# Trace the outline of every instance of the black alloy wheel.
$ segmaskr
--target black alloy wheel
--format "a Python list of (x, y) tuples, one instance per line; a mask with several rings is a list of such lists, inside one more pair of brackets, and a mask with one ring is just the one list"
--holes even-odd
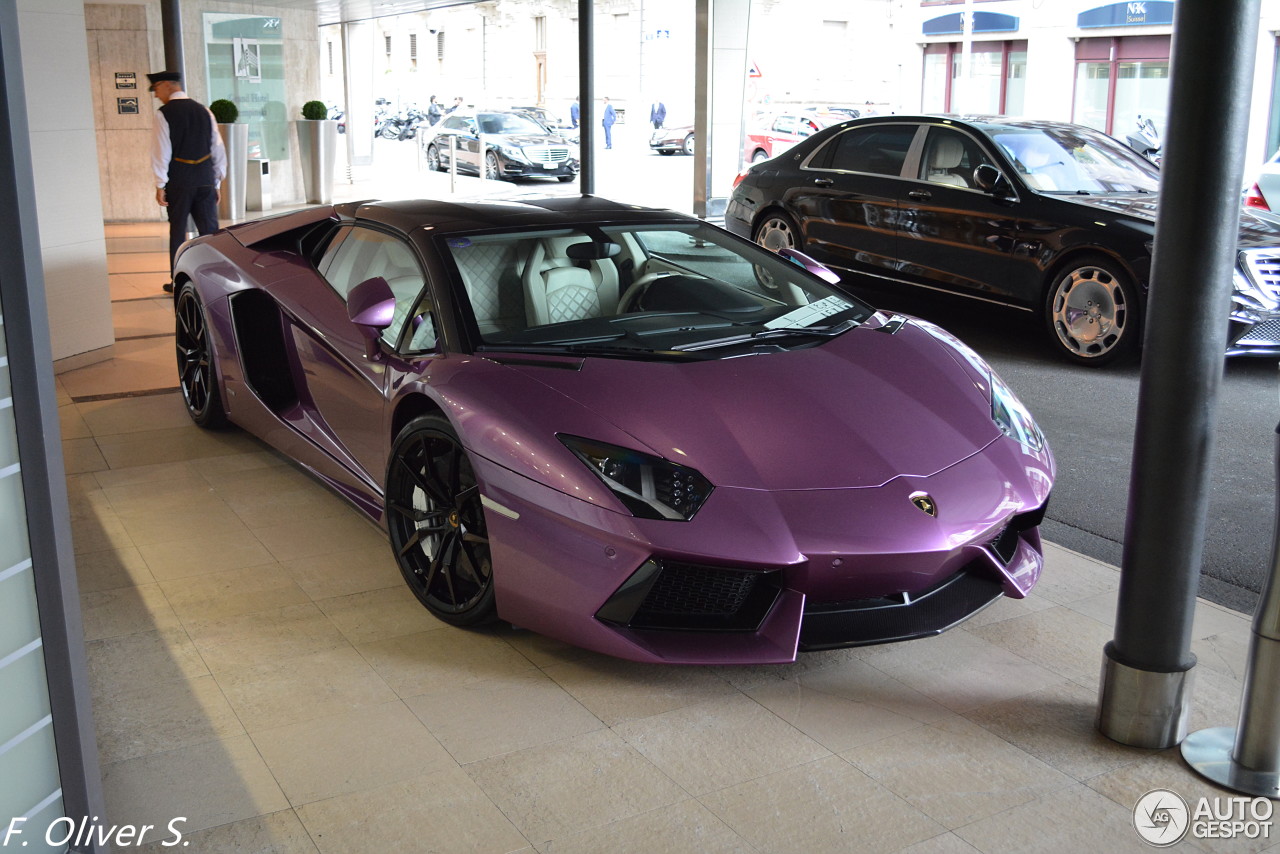
[(179, 382), (188, 414), (198, 426), (211, 430), (227, 425), (227, 418), (221, 402), (213, 356), (210, 346), (205, 312), (194, 285), (188, 281), (181, 287), (175, 300), (175, 339)]
[(445, 171), (445, 167), (442, 165), (438, 148), (433, 144), (427, 146), (426, 155), (427, 165), (428, 171)]
[(1135, 289), (1116, 263), (1100, 255), (1085, 255), (1073, 259), (1058, 271), (1049, 284), (1046, 297), (1045, 319), (1052, 342), (1065, 357), (1077, 363), (1097, 366), (1106, 365), (1137, 347), (1139, 336), (1139, 308)]
[(485, 155), (483, 178), (490, 180), (502, 180), (502, 170), (497, 155), (491, 152)]
[(405, 580), (419, 600), (436, 618), (456, 626), (477, 625), (494, 619), (496, 611), (490, 546), (479, 487), (468, 457), (452, 425), (441, 416), (429, 415), (413, 419), (398, 435), (391, 453), (386, 483), (387, 520), (392, 547)]

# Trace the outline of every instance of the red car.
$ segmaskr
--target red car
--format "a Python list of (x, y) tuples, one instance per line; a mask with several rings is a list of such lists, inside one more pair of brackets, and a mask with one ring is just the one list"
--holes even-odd
[(824, 128), (851, 119), (847, 114), (830, 112), (794, 112), (775, 115), (765, 128), (747, 134), (744, 146), (744, 162), (753, 163), (772, 158), (785, 151), (797, 143)]

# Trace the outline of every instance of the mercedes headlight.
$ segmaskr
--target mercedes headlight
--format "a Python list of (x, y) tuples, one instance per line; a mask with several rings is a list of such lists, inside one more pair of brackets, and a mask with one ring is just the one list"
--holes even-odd
[(694, 469), (677, 464), (660, 457), (605, 443), (559, 433), (559, 440), (594, 472), (633, 515), (641, 518), (689, 521), (706, 500), (713, 488), (709, 481)]
[(1045, 448), (1045, 439), (1030, 413), (1009, 387), (992, 372), (990, 380), (992, 411), (992, 419), (1005, 435), (1017, 441), (1031, 451), (1040, 452)]

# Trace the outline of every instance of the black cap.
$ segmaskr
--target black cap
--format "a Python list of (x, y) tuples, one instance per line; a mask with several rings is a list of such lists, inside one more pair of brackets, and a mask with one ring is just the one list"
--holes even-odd
[(150, 73), (146, 75), (150, 83), (149, 90), (154, 88), (156, 84), (163, 82), (170, 82), (181, 83), (181, 76), (179, 72), (171, 71), (162, 71), (160, 72)]

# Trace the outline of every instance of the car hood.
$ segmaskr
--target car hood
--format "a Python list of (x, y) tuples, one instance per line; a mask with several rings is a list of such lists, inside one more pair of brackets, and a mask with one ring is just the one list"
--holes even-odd
[[(559, 136), (531, 135), (506, 135), (496, 136), (502, 143), (518, 147), (550, 145), (568, 145), (568, 141)], [(492, 134), (489, 138), (495, 138)]]
[(986, 378), (953, 356), (954, 350), (918, 326), (908, 324), (892, 335), (865, 325), (814, 348), (700, 362), (652, 362), (588, 357), (577, 372), (523, 365), (512, 368), (552, 388), (634, 437), (638, 444), (666, 458), (697, 469), (718, 486), (779, 490), (824, 489), (879, 486), (900, 475), (929, 476), (969, 457), (1002, 434), (992, 421)]
[[(1052, 196), (1057, 199), (1090, 208), (1133, 217), (1154, 224), (1157, 216), (1158, 200), (1157, 195), (1125, 195)], [(1280, 246), (1280, 228), (1247, 212), (1242, 210), (1239, 229), (1239, 247), (1244, 248), (1263, 246)]]

